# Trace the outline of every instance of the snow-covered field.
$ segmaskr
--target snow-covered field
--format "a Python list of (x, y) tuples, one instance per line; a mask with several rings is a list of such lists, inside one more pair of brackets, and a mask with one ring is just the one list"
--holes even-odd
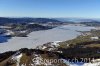
[(8, 40), (8, 42), (0, 43), (0, 53), (7, 51), (13, 50), (17, 50), (21, 48), (35, 48), (35, 47), (43, 44), (48, 42), (59, 41), (63, 41), (72, 39), (78, 36), (79, 34), (80, 36), (80, 33), (76, 31), (89, 31), (90, 29), (94, 29), (94, 27), (79, 26), (65, 25), (64, 26), (60, 26), (53, 29), (48, 30), (36, 31), (33, 32), (28, 35), (28, 37), (14, 37)]

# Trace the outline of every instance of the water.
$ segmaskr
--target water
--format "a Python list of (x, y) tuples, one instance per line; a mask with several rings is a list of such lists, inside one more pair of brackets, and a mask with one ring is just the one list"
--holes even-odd
[(65, 26), (60, 26), (53, 29), (48, 30), (36, 31), (33, 32), (28, 35), (28, 37), (13, 37), (6, 42), (0, 43), (0, 53), (3, 52), (11, 50), (17, 50), (21, 48), (34, 48), (39, 45), (41, 45), (48, 42), (57, 41), (63, 41), (72, 39), (78, 36), (79, 34), (80, 36), (80, 33), (76, 31), (88, 31), (92, 29), (94, 29), (94, 27), (79, 26), (67, 25), (63, 25)]
[(8, 42), (9, 39), (11, 39), (11, 37), (8, 37), (0, 36), (0, 43), (7, 42)]

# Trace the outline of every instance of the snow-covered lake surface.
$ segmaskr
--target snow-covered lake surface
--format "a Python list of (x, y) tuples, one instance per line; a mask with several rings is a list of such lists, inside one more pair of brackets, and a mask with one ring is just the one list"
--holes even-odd
[(79, 34), (80, 36), (80, 33), (76, 31), (88, 31), (92, 29), (95, 29), (95, 27), (91, 27), (81, 26), (67, 25), (63, 25), (65, 26), (60, 26), (49, 30), (35, 31), (29, 34), (28, 37), (13, 37), (6, 42), (0, 43), (0, 53), (7, 51), (13, 50), (17, 50), (21, 48), (35, 48), (35, 47), (43, 44), (48, 42), (59, 41), (63, 41), (72, 39), (78, 36)]

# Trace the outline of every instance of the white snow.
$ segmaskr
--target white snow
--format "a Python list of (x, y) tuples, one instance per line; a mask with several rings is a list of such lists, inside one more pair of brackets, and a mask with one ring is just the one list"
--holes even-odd
[(35, 54), (34, 56), (35, 56), (32, 60), (35, 65), (41, 65), (42, 63), (41, 64), (42, 59), (40, 55)]
[(55, 42), (51, 42), (41, 45), (37, 46), (36, 49), (45, 50), (45, 49), (49, 51), (55, 50), (59, 45), (60, 47), (59, 42), (62, 42), (60, 41), (53, 41)]
[(55, 41), (50, 44), (53, 45), (57, 47), (59, 46), (59, 42), (62, 42), (60, 41)]
[(69, 66), (100, 66), (100, 62), (96, 62), (94, 63), (90, 63), (78, 64), (72, 64), (68, 63)]
[(26, 64), (22, 64), (21, 66), (26, 66)]
[(94, 63), (86, 63), (82, 66), (100, 66), (100, 62), (96, 62)]
[(21, 66), (19, 65), (20, 61), (21, 57), (22, 57), (22, 53), (18, 54), (20, 53), (18, 51), (16, 54), (12, 56), (12, 60), (15, 61), (16, 61), (16, 66)]
[(91, 37), (91, 40), (98, 40), (100, 38), (96, 36), (97, 37)]
[[(74, 64), (68, 63), (69, 66), (100, 66), (100, 59), (94, 59), (96, 60), (92, 60), (92, 62), (86, 63), (81, 64), (75, 63)], [(67, 63), (66, 62), (66, 64), (67, 64)]]
[[(63, 25), (65, 26), (60, 26), (53, 29), (47, 30), (35, 31), (29, 34), (28, 37), (14, 37), (8, 40), (8, 42), (0, 43), (0, 53), (7, 51), (9, 51), (14, 50), (12, 51), (17, 50), (21, 48), (35, 48), (40, 45), (42, 45), (48, 42), (59, 41), (63, 41), (72, 39), (78, 36), (79, 35), (81, 34), (75, 30), (82, 31), (90, 31), (88, 30), (93, 29), (93, 27), (89, 27), (79, 26)], [(54, 44), (56, 44), (55, 42)]]
[(44, 46), (43, 45), (42, 49), (46, 49), (48, 47)]
[(33, 63), (34, 64), (30, 64), (34, 66), (35, 64), (35, 66), (42, 65), (47, 66), (51, 65), (51, 62), (47, 61), (44, 61), (42, 57), (40, 56), (42, 55), (37, 54), (33, 55), (36, 56), (32, 59)]

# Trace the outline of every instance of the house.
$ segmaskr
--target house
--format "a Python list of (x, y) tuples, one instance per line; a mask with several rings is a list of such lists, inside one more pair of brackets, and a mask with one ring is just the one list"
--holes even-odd
[(91, 40), (98, 40), (100, 38), (98, 37), (91, 37)]

